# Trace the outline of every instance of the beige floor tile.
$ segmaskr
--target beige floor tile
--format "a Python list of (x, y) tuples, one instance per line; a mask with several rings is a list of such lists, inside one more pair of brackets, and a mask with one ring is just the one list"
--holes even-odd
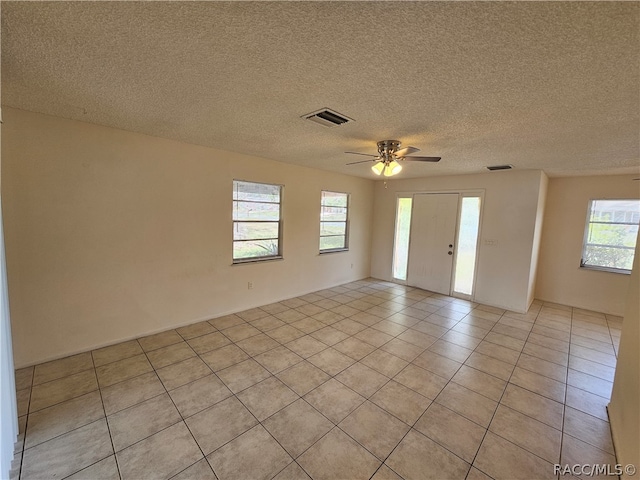
[(34, 367), (26, 367), (15, 371), (15, 380), (16, 390), (21, 390), (32, 387), (34, 370)]
[(355, 360), (347, 356), (332, 348), (328, 348), (308, 358), (307, 361), (319, 368), (328, 374), (334, 376), (344, 370), (355, 362)]
[(85, 371), (35, 386), (31, 390), (31, 397), (29, 403), (29, 412), (31, 413), (56, 404), (85, 394), (98, 389), (98, 384), (96, 380), (96, 373), (92, 370), (85, 370)]
[(116, 453), (121, 450), (182, 420), (169, 396), (165, 393), (124, 410), (118, 412), (108, 417), (110, 433)]
[(176, 331), (184, 340), (188, 340), (211, 333), (213, 333), (217, 330), (208, 322), (204, 321), (176, 329)]
[(412, 363), (431, 372), (448, 379), (452, 378), (462, 365), (460, 363), (427, 350), (415, 359)]
[(169, 394), (183, 418), (186, 418), (207, 408), (227, 398), (232, 395), (231, 391), (225, 386), (223, 382), (214, 375), (208, 375), (197, 380), (170, 391)]
[(37, 365), (35, 367), (33, 378), (33, 385), (37, 385), (71, 375), (85, 370), (94, 369), (91, 353), (88, 352)]
[(571, 328), (567, 327), (566, 331), (561, 330), (540, 324), (536, 323), (531, 330), (531, 332), (540, 335), (546, 336), (550, 338), (557, 338), (565, 342), (569, 342), (571, 337), (569, 329)]
[[(330, 310), (341, 315), (347, 318), (352, 316), (360, 312), (360, 311), (345, 304), (333, 308)], [(384, 314), (387, 313), (387, 310), (384, 310), (383, 314), (378, 316), (384, 319)], [(348, 300), (347, 296), (340, 298), (340, 300)], [(371, 310), (378, 307), (374, 307), (371, 309), (367, 310), (367, 312), (374, 313)], [(338, 301), (338, 297), (332, 297), (332, 299)]]
[(258, 423), (254, 416), (248, 411), (241, 402), (234, 397), (229, 398), (217, 404), (186, 419), (185, 421), (190, 430), (201, 449), (207, 455), (251, 428)]
[(160, 348), (147, 353), (148, 359), (154, 368), (157, 369), (182, 361), (195, 356), (196, 354), (188, 344), (184, 342), (180, 342), (169, 346)]
[(539, 421), (557, 429), (562, 429), (564, 410), (563, 404), (532, 392), (512, 384), (508, 384), (500, 403), (507, 406)]
[(237, 325), (226, 329), (221, 331), (225, 336), (232, 341), (235, 342), (257, 335), (261, 333), (259, 330), (247, 323)]
[(467, 476), (465, 480), (491, 480), (493, 479), (476, 468), (472, 467), (467, 475)]
[(486, 329), (466, 323), (461, 321), (452, 328), (453, 331), (482, 340), (489, 333), (489, 329)]
[(481, 426), (487, 428), (497, 407), (497, 402), (455, 383), (452, 382), (447, 385), (436, 399), (435, 402), (447, 407)]
[(568, 353), (552, 349), (538, 344), (532, 343), (527, 342), (522, 352), (529, 355), (564, 366), (568, 366)]
[(264, 426), (292, 457), (296, 458), (334, 427), (333, 424), (325, 417), (312, 407), (303, 399), (299, 399), (263, 422)]
[[(29, 413), (30, 401), (32, 392), (31, 388), (26, 388), (16, 392), (17, 412), (18, 416), (26, 415)], [(42, 403), (47, 400), (45, 396), (39, 401)], [(30, 411), (36, 411), (33, 407)], [(40, 408), (44, 408), (42, 405)]]
[(224, 316), (209, 320), (208, 321), (211, 325), (217, 329), (222, 331), (235, 326), (244, 324), (246, 323), (243, 319), (238, 316), (234, 314)]
[(375, 350), (375, 347), (362, 341), (355, 338), (351, 337), (340, 342), (334, 345), (333, 348), (356, 360), (360, 360)]
[(470, 367), (463, 365), (451, 380), (456, 383), (496, 401), (500, 400), (506, 386), (506, 381)]
[(315, 331), (313, 333), (309, 334), (314, 338), (329, 346), (335, 345), (350, 336), (330, 326), (325, 326), (325, 327)]
[(121, 475), (123, 480), (134, 480), (146, 478), (169, 478), (179, 473), (202, 458), (202, 453), (184, 423), (180, 422), (147, 438), (116, 454)]
[(489, 430), (500, 436), (546, 460), (554, 465), (559, 462), (562, 435), (561, 431), (544, 424), (512, 409), (500, 404), (489, 427)]
[(485, 341), (506, 347), (519, 352), (524, 348), (525, 341), (506, 335), (498, 333), (492, 331), (485, 337)]
[(447, 383), (446, 379), (410, 363), (404, 370), (394, 377), (395, 381), (411, 389), (432, 400), (439, 394)]
[(167, 390), (171, 390), (186, 384), (210, 374), (211, 370), (200, 358), (194, 357), (172, 365), (160, 369), (156, 372)]
[(368, 328), (361, 331), (354, 335), (354, 337), (378, 348), (380, 347), (394, 338), (393, 336), (372, 328)]
[(564, 353), (569, 353), (569, 342), (564, 341), (557, 339), (551, 338), (541, 335), (533, 333), (530, 333), (526, 343), (531, 343)]
[(431, 400), (408, 388), (394, 381), (390, 381), (374, 394), (370, 399), (374, 403), (387, 411), (409, 425), (413, 425), (431, 403)]
[(566, 387), (564, 383), (552, 379), (524, 369), (516, 367), (509, 382), (556, 401), (560, 402), (564, 402), (565, 393)]
[(286, 323), (270, 315), (265, 317), (264, 317), (254, 321), (250, 322), (251, 325), (261, 331), (266, 333), (267, 332), (286, 325)]
[(470, 465), (430, 439), (412, 429), (384, 463), (405, 479), (445, 479), (464, 478), (469, 470)]
[(372, 453), (382, 461), (388, 456), (408, 431), (410, 427), (374, 404), (368, 401), (366, 401), (342, 421), (339, 425), (341, 429)]
[(613, 383), (591, 375), (571, 369), (568, 369), (567, 384), (605, 398), (610, 399)]
[(466, 360), (473, 351), (464, 347), (447, 342), (443, 340), (438, 340), (432, 345), (427, 349), (430, 351), (438, 354), (460, 363), (466, 362)]
[(336, 379), (364, 397), (368, 398), (389, 381), (389, 378), (379, 373), (363, 364), (358, 362), (343, 371), (335, 377)]
[(28, 427), (25, 438), (25, 448), (29, 448), (39, 444), (104, 417), (104, 412), (99, 391), (95, 391), (55, 405), (31, 414), (28, 419)]
[(474, 353), (479, 353), (496, 359), (512, 365), (516, 364), (521, 353), (503, 346), (484, 341), (482, 341), (475, 350)]
[(286, 467), (277, 475), (272, 480), (310, 480), (310, 478), (304, 471), (296, 462), (292, 462)]
[(204, 457), (172, 478), (172, 480), (218, 480), (215, 475), (208, 462)]
[(129, 341), (106, 347), (95, 350), (91, 352), (93, 358), (94, 364), (96, 368), (109, 363), (138, 355), (144, 352), (136, 339)]
[(404, 332), (397, 336), (398, 339), (405, 341), (421, 348), (425, 349), (433, 345), (437, 341), (437, 337), (409, 328)]
[(325, 327), (326, 325), (318, 320), (311, 318), (307, 317), (300, 320), (294, 322), (289, 325), (300, 330), (307, 334), (309, 334)]
[(564, 433), (572, 436), (610, 454), (615, 454), (611, 437), (611, 433), (610, 426), (608, 422), (595, 417), (570, 407), (565, 407)]
[(305, 333), (289, 325), (285, 325), (269, 331), (266, 333), (272, 338), (282, 344), (284, 344), (305, 336)]
[(329, 419), (336, 424), (343, 420), (349, 414), (365, 401), (365, 398), (355, 392), (334, 379), (330, 379), (304, 396), (304, 399)]
[[(523, 329), (508, 325), (499, 322), (492, 328), (492, 332), (503, 335), (508, 336), (523, 342), (527, 340), (530, 330), (526, 329)], [(569, 340), (568, 335), (565, 341)], [(560, 336), (557, 337), (560, 338)]]
[(473, 465), (496, 480), (522, 479), (523, 480), (557, 478), (553, 474), (553, 465), (520, 447), (492, 433), (488, 432), (481, 446)]
[(349, 335), (354, 335), (359, 332), (366, 329), (368, 327), (363, 324), (348, 318), (339, 321), (331, 325), (335, 328)]
[(120, 480), (120, 475), (118, 469), (116, 460), (114, 454), (93, 464), (66, 478), (66, 480)]
[(92, 464), (113, 454), (109, 433), (105, 418), (74, 430), (24, 451), (22, 467), (22, 477), (28, 479), (53, 478), (63, 478), (79, 471)]
[(615, 373), (615, 367), (610, 367), (593, 361), (570, 355), (569, 360), (569, 368), (597, 377), (610, 382), (613, 382)]
[(496, 325), (495, 321), (482, 318), (474, 316), (472, 314), (463, 318), (460, 323), (467, 324), (487, 331), (487, 333)]
[(615, 350), (611, 342), (602, 342), (583, 337), (578, 336), (574, 336), (571, 340), (571, 347), (575, 347), (577, 346), (586, 348), (590, 351), (592, 351), (595, 353), (602, 353), (611, 356), (615, 358), (616, 354)]
[(285, 346), (303, 358), (307, 358), (328, 348), (325, 344), (315, 339), (308, 335), (307, 335), (286, 344)]
[(150, 372), (115, 384), (105, 388), (101, 389), (102, 398), (106, 414), (110, 415), (116, 412), (137, 404), (165, 392), (165, 388), (158, 378), (155, 372)]
[(379, 468), (371, 479), (372, 480), (401, 480), (403, 479), (392, 470), (384, 464)]
[(593, 348), (586, 347), (572, 343), (570, 347), (570, 355), (577, 357), (582, 358), (608, 366), (615, 368), (617, 363), (617, 359), (613, 353), (613, 347), (609, 348), (611, 353), (604, 353)]
[(244, 351), (234, 344), (230, 344), (203, 354), (199, 357), (215, 372), (221, 370), (241, 362), (249, 358), (249, 357)]
[(182, 337), (174, 330), (167, 331), (145, 337), (138, 339), (139, 344), (145, 352), (151, 351), (162, 347), (181, 342), (183, 341)]
[(275, 377), (270, 377), (237, 394), (237, 397), (251, 412), (260, 421), (262, 421), (296, 400), (300, 397), (285, 385), (285, 384)]
[(416, 324), (428, 316), (428, 312), (423, 311), (409, 308), (404, 310), (389, 317), (386, 320), (396, 323), (407, 328), (412, 326)]
[(275, 317), (279, 319), (288, 324), (298, 321), (306, 317), (306, 315), (293, 309), (290, 309), (285, 311), (274, 314)]
[(369, 479), (378, 468), (380, 463), (375, 457), (339, 429), (335, 428), (321, 439), (298, 458), (298, 462), (307, 473), (315, 480), (333, 480), (338, 479), (361, 480)]
[(503, 380), (508, 381), (514, 369), (514, 365), (474, 351), (464, 364), (499, 378)]
[(388, 320), (383, 320), (371, 325), (371, 328), (392, 336), (394, 337), (406, 331), (407, 327), (398, 324), (394, 322), (387, 319)]
[(292, 459), (261, 425), (257, 425), (210, 455), (207, 458), (218, 478), (233, 480), (241, 480), (248, 479), (265, 480), (270, 479), (290, 463)]
[(308, 304), (309, 302), (303, 299), (295, 297), (296, 298), (292, 298), (281, 301), (280, 304), (286, 306), (288, 310), (289, 309), (297, 308), (302, 306)]
[[(313, 315), (312, 319), (313, 318), (322, 322), (326, 325), (332, 325), (337, 322), (346, 318), (335, 312), (329, 311), (331, 310), (327, 310), (320, 313)], [(322, 306), (322, 304), (330, 304), (329, 308), (333, 308), (339, 305), (335, 302), (329, 299), (323, 299), (325, 300), (316, 303), (316, 305)]]
[(328, 374), (306, 361), (303, 361), (277, 374), (277, 377), (298, 394), (302, 396), (314, 389), (331, 378)]
[(474, 423), (462, 416), (436, 403), (432, 403), (427, 410), (416, 423), (414, 428), (463, 459), (468, 463), (472, 462), (485, 435), (486, 429)]
[(236, 345), (239, 347), (252, 357), (273, 349), (280, 346), (280, 344), (264, 333), (259, 334), (254, 336), (237, 342)]
[(296, 310), (306, 315), (311, 316), (320, 313), (325, 310), (323, 308), (313, 304), (306, 304), (296, 308)]
[[(229, 339), (225, 336), (230, 329), (223, 331), (226, 333), (216, 332), (210, 333), (205, 335), (193, 338), (187, 341), (187, 342), (196, 353), (200, 355), (227, 345), (231, 343)], [(237, 326), (232, 328), (242, 328), (242, 326)]]
[(450, 329), (446, 334), (442, 335), (441, 339), (448, 342), (467, 348), (473, 350), (481, 343), (482, 339), (477, 338), (460, 332), (453, 329)]
[(152, 371), (153, 367), (149, 362), (145, 354), (140, 354), (125, 359), (112, 362), (96, 368), (95, 372), (101, 389), (114, 384)]
[(395, 338), (380, 347), (380, 350), (387, 352), (408, 362), (412, 361), (420, 355), (425, 350), (421, 347), (419, 347), (399, 339)]
[(408, 362), (387, 352), (380, 350), (375, 350), (361, 360), (361, 363), (369, 367), (390, 378), (397, 374), (408, 365)]
[(566, 405), (575, 409), (591, 415), (609, 422), (607, 408), (609, 401), (605, 398), (588, 392), (569, 385), (567, 388)]
[(254, 359), (274, 375), (304, 360), (301, 357), (282, 345), (278, 347), (256, 356)]
[(259, 308), (254, 308), (246, 310), (236, 313), (237, 316), (248, 322), (254, 321), (269, 315), (267, 312)]
[[(612, 472), (617, 462), (615, 456), (567, 434), (563, 434), (561, 464), (564, 465), (610, 465)], [(591, 476), (585, 475), (585, 478), (612, 478), (609, 476), (603, 476), (595, 475)]]
[(563, 383), (566, 383), (567, 372), (567, 368), (561, 365), (551, 362), (523, 353), (518, 362), (517, 366), (550, 378)]
[(233, 393), (237, 393), (261, 381), (270, 376), (269, 372), (253, 359), (249, 359), (242, 362), (217, 372), (218, 376)]

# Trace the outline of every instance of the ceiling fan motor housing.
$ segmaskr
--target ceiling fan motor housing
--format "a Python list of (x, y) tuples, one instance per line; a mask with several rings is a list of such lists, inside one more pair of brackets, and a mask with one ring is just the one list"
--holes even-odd
[(384, 160), (386, 164), (394, 159), (394, 153), (400, 148), (401, 142), (397, 140), (384, 140), (377, 143), (379, 154)]

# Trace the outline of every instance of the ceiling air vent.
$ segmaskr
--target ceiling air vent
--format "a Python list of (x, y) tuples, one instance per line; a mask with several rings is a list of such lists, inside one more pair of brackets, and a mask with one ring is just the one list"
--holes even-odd
[(508, 170), (514, 168), (513, 165), (507, 164), (508, 165), (503, 165), (487, 166), (486, 168), (491, 171), (504, 170)]
[(327, 127), (333, 127), (342, 125), (346, 123), (354, 121), (354, 120), (332, 110), (326, 108), (321, 110), (304, 115), (301, 117)]

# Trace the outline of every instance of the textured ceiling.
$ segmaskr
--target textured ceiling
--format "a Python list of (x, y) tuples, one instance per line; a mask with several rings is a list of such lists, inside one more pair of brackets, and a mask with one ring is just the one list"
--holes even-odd
[[(376, 140), (396, 139), (421, 149), (420, 155), (442, 156), (440, 164), (406, 163), (402, 177), (481, 172), (486, 165), (510, 163), (519, 169), (542, 169), (552, 176), (567, 175), (637, 173), (640, 165), (640, 4), (634, 2), (13, 2), (2, 2), (2, 105), (369, 178), (375, 178), (366, 164), (345, 167), (345, 163), (364, 158), (343, 154), (348, 150), (374, 153)], [(327, 128), (299, 118), (326, 106), (356, 120), (341, 127)]]

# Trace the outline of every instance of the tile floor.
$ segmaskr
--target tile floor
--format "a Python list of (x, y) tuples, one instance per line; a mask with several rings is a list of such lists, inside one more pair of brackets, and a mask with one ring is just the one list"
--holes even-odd
[(615, 463), (606, 407), (611, 390), (621, 326), (621, 318), (559, 305), (535, 302), (527, 314), (514, 313), (399, 285), (368, 279), (16, 371), (21, 432), (12, 474), (15, 479), (162, 479), (376, 479), (501, 479), (554, 477), (553, 464)]

